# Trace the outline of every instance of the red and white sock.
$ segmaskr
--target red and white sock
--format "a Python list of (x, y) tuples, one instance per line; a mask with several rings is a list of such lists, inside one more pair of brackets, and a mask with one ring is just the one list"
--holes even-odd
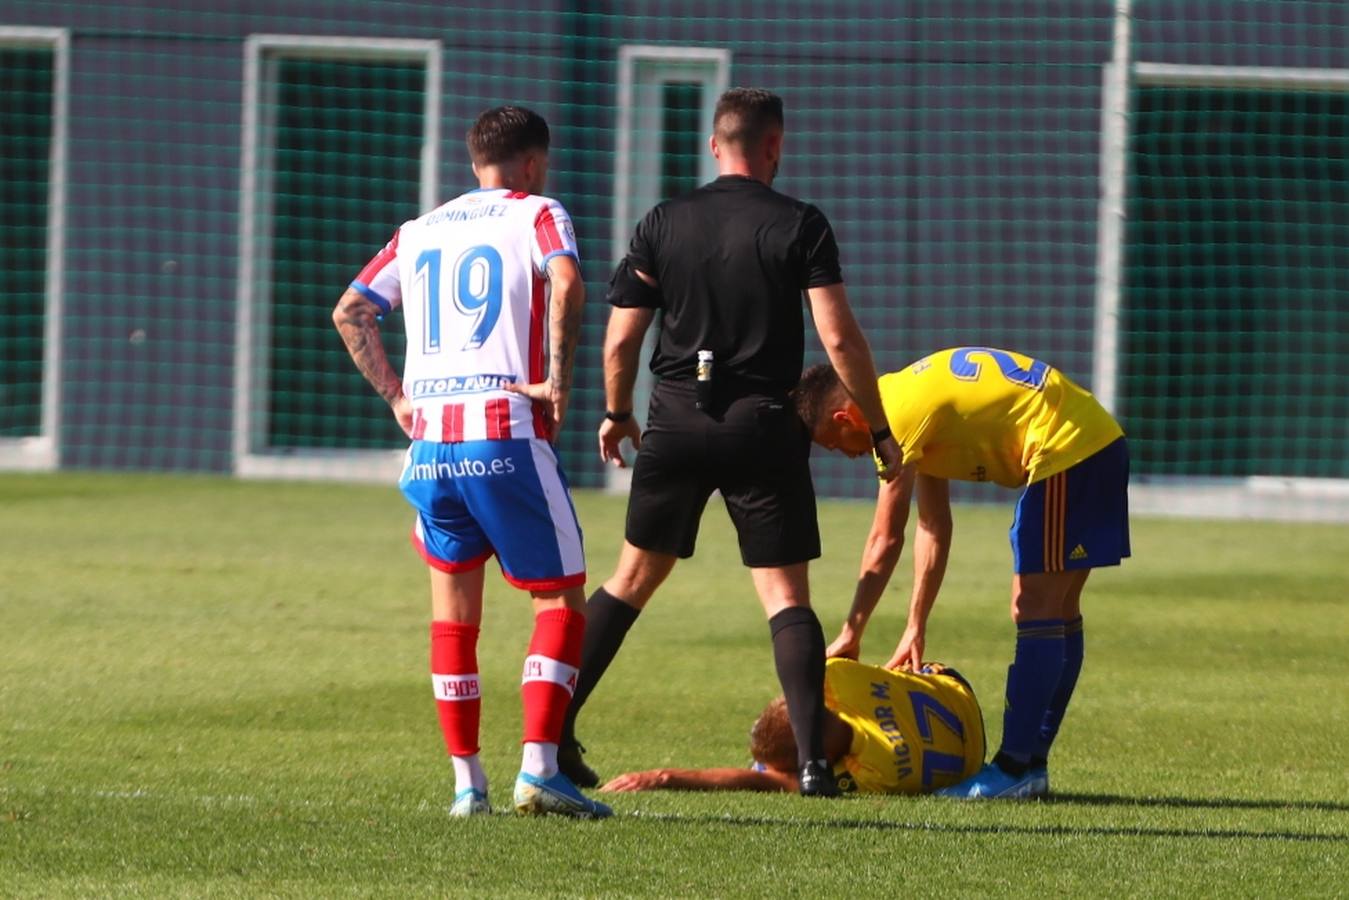
[(576, 685), (584, 636), (585, 616), (580, 611), (563, 608), (542, 612), (536, 616), (535, 626), (522, 676), (522, 696), (524, 708), (524, 722), (522, 771), (543, 778), (551, 777), (557, 770), (557, 747), (566, 713)]
[(471, 787), (486, 792), (487, 780), (478, 758), (481, 709), (480, 686), (476, 654), (479, 627), (470, 624), (445, 621), (433, 621), (431, 625), (431, 666), (433, 687), (440, 722), (447, 749), (453, 758), (457, 792)]

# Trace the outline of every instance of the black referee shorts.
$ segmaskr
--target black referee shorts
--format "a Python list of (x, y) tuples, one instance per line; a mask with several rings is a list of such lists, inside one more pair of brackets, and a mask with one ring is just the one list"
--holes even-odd
[(664, 380), (654, 388), (646, 428), (635, 464), (627, 513), (626, 538), (635, 547), (685, 558), (692, 557), (702, 514), (711, 492), (719, 490), (738, 534), (742, 560), (748, 567), (777, 567), (808, 561), (821, 555), (815, 497), (809, 467), (810, 435), (786, 395), (747, 394), (720, 402), (711, 415), (696, 408), (694, 382)]

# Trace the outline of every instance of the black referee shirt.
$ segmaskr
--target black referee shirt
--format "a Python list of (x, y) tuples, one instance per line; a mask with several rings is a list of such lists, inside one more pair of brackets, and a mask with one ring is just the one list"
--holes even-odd
[[(803, 289), (842, 283), (837, 245), (826, 217), (812, 205), (789, 197), (752, 178), (727, 174), (693, 192), (657, 205), (638, 224), (627, 255), (612, 278), (608, 299), (613, 306), (659, 308), (665, 315), (650, 369), (660, 378), (693, 379), (698, 349), (713, 350), (715, 379), (747, 382), (745, 386), (785, 392), (796, 386), (802, 371), (804, 348)], [(635, 268), (656, 279), (659, 289), (651, 290), (630, 273)]]

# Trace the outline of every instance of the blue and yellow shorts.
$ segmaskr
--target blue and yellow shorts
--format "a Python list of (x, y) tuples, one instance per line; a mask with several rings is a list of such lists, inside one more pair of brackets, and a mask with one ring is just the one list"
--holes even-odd
[(1117, 565), (1130, 555), (1127, 488), (1129, 471), (1129, 457), (1125, 438), (1121, 437), (1100, 451), (1067, 470), (1029, 485), (1019, 499), (1009, 535), (1014, 559), (1014, 571), (1019, 574), (1047, 573)]

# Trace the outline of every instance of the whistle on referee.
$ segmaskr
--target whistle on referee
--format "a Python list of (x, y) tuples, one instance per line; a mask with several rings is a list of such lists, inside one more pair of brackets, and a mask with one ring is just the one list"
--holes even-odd
[(696, 406), (699, 410), (706, 411), (711, 410), (712, 402), (713, 351), (704, 349), (697, 352), (696, 380)]

